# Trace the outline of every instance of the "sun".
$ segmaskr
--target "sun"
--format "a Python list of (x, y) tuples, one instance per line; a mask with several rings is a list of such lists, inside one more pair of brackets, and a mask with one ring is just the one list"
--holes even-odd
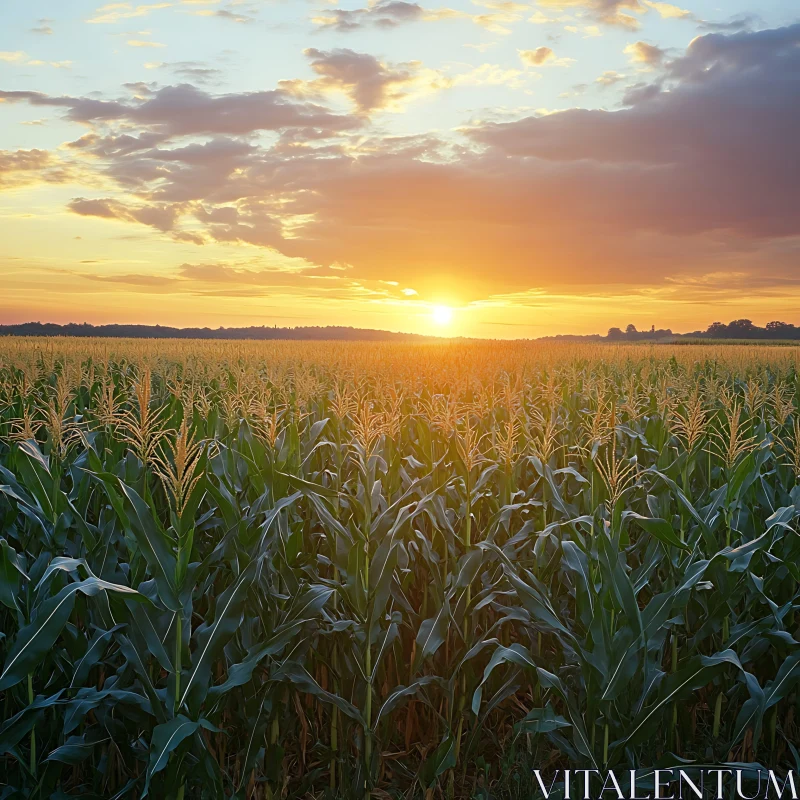
[(444, 326), (449, 325), (451, 322), (453, 317), (453, 313), (452, 309), (446, 306), (436, 306), (433, 308), (432, 315), (433, 320), (437, 325)]

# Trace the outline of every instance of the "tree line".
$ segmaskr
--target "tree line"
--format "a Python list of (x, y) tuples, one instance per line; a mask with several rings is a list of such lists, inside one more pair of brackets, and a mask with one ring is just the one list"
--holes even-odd
[(94, 325), (86, 323), (71, 323), (62, 325), (53, 323), (29, 322), (20, 324), (0, 325), (0, 335), (23, 336), (59, 336), (82, 337), (140, 338), (243, 340), (341, 340), (364, 341), (414, 341), (429, 338), (421, 335), (341, 326), (316, 326), (294, 327), (258, 326), (231, 328), (220, 327), (215, 329), (204, 327), (181, 328), (157, 325), (119, 324)]
[(763, 327), (756, 326), (750, 319), (738, 319), (727, 324), (720, 322), (714, 322), (705, 329), (684, 333), (677, 333), (668, 328), (658, 329), (654, 326), (647, 330), (639, 330), (631, 323), (624, 329), (617, 327), (611, 327), (605, 336), (600, 334), (580, 335), (558, 335), (544, 338), (548, 340), (598, 342), (650, 341), (661, 342), (702, 339), (725, 340), (800, 340), (800, 327), (781, 321), (771, 321)]
[(790, 323), (779, 321), (768, 322), (764, 327), (757, 326), (749, 319), (738, 319), (726, 324), (718, 321), (711, 323), (706, 330), (680, 334), (675, 334), (669, 329), (656, 330), (654, 326), (648, 331), (638, 331), (634, 325), (629, 324), (624, 331), (616, 327), (610, 328), (606, 337), (609, 340), (633, 340), (662, 339), (670, 337), (683, 338), (738, 339), (769, 340), (800, 340), (800, 328)]
[[(259, 326), (225, 328), (194, 327), (184, 328), (156, 325), (120, 324), (95, 325), (84, 323), (57, 324), (53, 323), (29, 322), (18, 324), (0, 325), (0, 336), (59, 336), (82, 337), (203, 339), (232, 340), (318, 340), (367, 341), (420, 341), (438, 338), (425, 335), (341, 326), (307, 326), (293, 327)], [(707, 329), (680, 334), (666, 328), (639, 330), (631, 323), (625, 328), (611, 327), (606, 334), (574, 335), (570, 334), (542, 337), (542, 340), (598, 342), (651, 341), (667, 341), (705, 339), (800, 340), (800, 327), (781, 321), (771, 321), (761, 328), (748, 319), (738, 319), (729, 323), (713, 322)]]

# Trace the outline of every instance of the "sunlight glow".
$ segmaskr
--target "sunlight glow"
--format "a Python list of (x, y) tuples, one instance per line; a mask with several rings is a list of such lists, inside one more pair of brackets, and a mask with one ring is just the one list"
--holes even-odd
[(432, 315), (433, 321), (438, 325), (445, 326), (451, 323), (453, 315), (452, 309), (446, 306), (437, 306), (433, 308)]

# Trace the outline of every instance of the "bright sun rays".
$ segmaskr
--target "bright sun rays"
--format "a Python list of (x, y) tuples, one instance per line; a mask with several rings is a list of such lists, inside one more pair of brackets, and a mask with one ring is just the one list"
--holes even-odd
[(431, 315), (434, 323), (439, 326), (447, 326), (453, 321), (453, 311), (449, 306), (439, 305), (433, 308)]

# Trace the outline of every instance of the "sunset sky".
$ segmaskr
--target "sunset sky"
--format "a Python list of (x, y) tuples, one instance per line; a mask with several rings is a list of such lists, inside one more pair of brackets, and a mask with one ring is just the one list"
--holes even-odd
[(254, 0), (182, 0), (102, 4), (80, 0), (3, 0), (0, 33), (0, 323), (36, 321), (226, 326), (340, 324), (424, 333), (509, 338), (604, 331), (611, 325), (693, 330), (746, 315), (760, 325), (777, 318), (800, 324), (800, 2), (796, 0), (682, 0), (678, 5), (654, 0)]

